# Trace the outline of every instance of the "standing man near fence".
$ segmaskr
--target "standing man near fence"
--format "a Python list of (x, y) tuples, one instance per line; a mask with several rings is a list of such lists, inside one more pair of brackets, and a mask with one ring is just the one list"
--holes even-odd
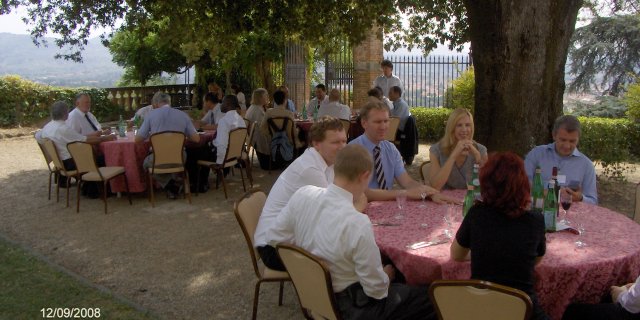
[(391, 87), (396, 86), (402, 89), (403, 85), (399, 77), (393, 74), (393, 63), (389, 60), (386, 59), (381, 62), (381, 66), (383, 74), (377, 77), (373, 83), (373, 87), (381, 87), (384, 96), (389, 97), (389, 91)]

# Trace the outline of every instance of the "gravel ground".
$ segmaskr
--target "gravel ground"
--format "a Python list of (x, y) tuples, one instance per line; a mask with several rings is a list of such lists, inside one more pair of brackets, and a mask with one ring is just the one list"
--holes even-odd
[[(245, 240), (232, 212), (233, 201), (244, 194), (238, 173), (229, 179), (230, 200), (225, 200), (222, 190), (212, 190), (193, 199), (191, 206), (185, 199), (169, 200), (159, 193), (155, 208), (151, 208), (145, 194), (134, 196), (132, 206), (123, 198), (108, 198), (109, 214), (104, 214), (101, 200), (81, 199), (81, 213), (75, 213), (75, 194), (71, 195), (72, 208), (65, 208), (63, 193), (59, 202), (47, 200), (46, 167), (35, 141), (28, 133), (32, 129), (27, 128), (0, 135), (0, 180), (3, 209), (0, 215), (0, 232), (8, 238), (45, 256), (53, 262), (147, 309), (162, 319), (250, 319), (255, 280)], [(277, 306), (278, 284), (266, 283), (262, 285), (258, 315), (259, 319), (303, 319), (293, 287), (289, 284), (285, 285), (283, 306)], [(631, 183), (600, 182), (602, 205), (628, 214), (632, 212), (632, 183), (640, 180), (637, 171), (630, 176)], [(254, 166), (255, 187), (268, 191), (280, 172), (269, 174)], [(408, 168), (411, 175), (419, 179), (417, 171), (428, 150), (428, 145), (421, 145), (419, 154), (413, 165)]]

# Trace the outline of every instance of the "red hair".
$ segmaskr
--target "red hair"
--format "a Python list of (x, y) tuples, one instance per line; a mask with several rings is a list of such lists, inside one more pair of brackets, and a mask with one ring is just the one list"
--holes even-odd
[(530, 197), (530, 184), (524, 166), (523, 160), (518, 156), (510, 151), (491, 154), (479, 173), (479, 177), (481, 186), (481, 193), (484, 204), (495, 208), (503, 212), (508, 216), (514, 218), (522, 215), (531, 202)]

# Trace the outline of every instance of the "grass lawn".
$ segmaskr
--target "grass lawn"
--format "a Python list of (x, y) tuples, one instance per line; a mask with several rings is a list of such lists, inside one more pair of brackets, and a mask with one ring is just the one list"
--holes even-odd
[[(109, 294), (92, 287), (73, 277), (52, 267), (45, 262), (16, 246), (0, 238), (0, 319), (44, 319), (49, 318), (88, 319), (92, 318), (107, 319), (154, 319), (154, 317), (139, 311)], [(54, 310), (45, 310), (44, 316), (42, 308), (50, 308)], [(74, 311), (70, 308), (79, 308)]]

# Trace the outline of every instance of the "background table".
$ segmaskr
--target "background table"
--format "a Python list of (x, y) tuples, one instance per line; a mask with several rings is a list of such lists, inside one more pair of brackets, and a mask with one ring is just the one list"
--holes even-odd
[[(359, 120), (355, 119), (350, 120), (351, 124), (348, 134), (349, 141), (359, 136), (364, 133), (364, 131)], [(308, 140), (308, 134), (310, 129), (314, 122), (311, 120), (296, 120), (295, 122), (299, 129), (304, 133), (304, 137)]]
[[(622, 214), (598, 206), (575, 202), (569, 211), (570, 220), (583, 221), (586, 231), (581, 239), (589, 245), (585, 248), (577, 249), (574, 243), (579, 237), (567, 231), (546, 234), (547, 250), (542, 262), (535, 267), (536, 287), (541, 306), (554, 319), (560, 319), (567, 305), (572, 302), (596, 303), (608, 291), (610, 286), (633, 282), (640, 273), (640, 226)], [(405, 276), (409, 284), (427, 284), (437, 279), (470, 279), (470, 262), (457, 262), (450, 259), (450, 243), (412, 250), (405, 247), (411, 244), (441, 237), (446, 224), (443, 218), (448, 206), (427, 202), (427, 208), (419, 208), (420, 201), (408, 201), (407, 209), (402, 220), (395, 219), (398, 210), (394, 201), (370, 203), (366, 211), (372, 222), (400, 223), (402, 226), (374, 226), (376, 241), (382, 252), (388, 256)], [(462, 220), (461, 207), (456, 205), (453, 226), (454, 236)], [(449, 195), (462, 199), (465, 191), (445, 191)]]
[[(119, 138), (113, 141), (104, 142), (100, 144), (100, 150), (105, 158), (105, 162), (107, 166), (121, 166), (125, 168), (125, 172), (129, 186), (130, 192), (144, 192), (147, 188), (147, 180), (142, 165), (145, 158), (149, 152), (150, 143), (148, 140), (141, 143), (135, 143), (135, 137), (133, 132), (130, 130), (125, 138)], [(210, 130), (200, 133), (200, 143), (188, 142), (184, 145), (188, 148), (196, 148), (204, 145), (215, 138), (216, 130)], [(125, 181), (123, 177), (118, 177), (110, 180), (111, 192), (126, 192)]]

